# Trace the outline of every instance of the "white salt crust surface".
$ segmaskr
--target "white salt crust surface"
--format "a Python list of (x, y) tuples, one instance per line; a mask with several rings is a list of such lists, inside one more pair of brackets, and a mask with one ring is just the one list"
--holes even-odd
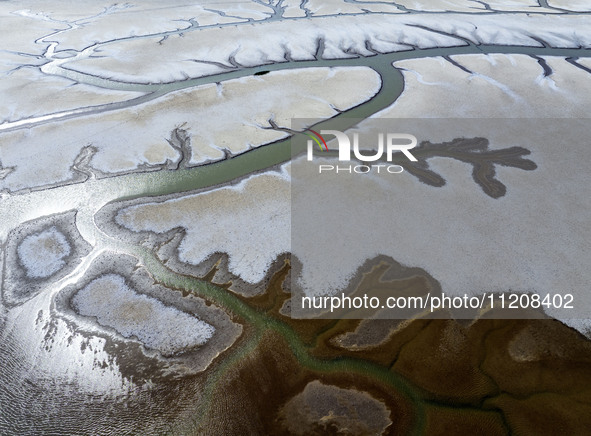
[(223, 187), (205, 193), (185, 196), (159, 203), (148, 203), (130, 207), (122, 210), (116, 215), (116, 223), (135, 231), (166, 232), (174, 228), (182, 227), (186, 234), (179, 247), (179, 259), (183, 262), (196, 265), (206, 260), (208, 256), (216, 252), (229, 252), (229, 271), (245, 281), (253, 284), (262, 280), (278, 254), (290, 251), (290, 188), (288, 171), (284, 169), (281, 173), (271, 172), (249, 177), (235, 186)]
[[(375, 12), (400, 13), (404, 12), (396, 7), (393, 3), (381, 2), (372, 3), (368, 2), (348, 2), (344, 0), (308, 0), (304, 6), (310, 15), (315, 17), (340, 14), (364, 14), (368, 11)], [(304, 12), (300, 7), (301, 2), (291, 1), (290, 4), (295, 6), (287, 9), (283, 16), (295, 16), (297, 10)]]
[[(397, 0), (396, 3), (414, 11), (445, 12), (463, 12), (468, 13), (481, 12), (487, 12), (484, 4), (476, 2), (472, 0)], [(535, 11), (540, 12), (553, 13), (552, 9), (542, 8), (536, 0), (491, 0), (483, 2), (489, 5), (492, 10), (490, 13), (494, 11), (531, 12)]]
[(0, 182), (0, 187), (13, 191), (21, 189), (65, 182), (77, 174), (70, 168), (83, 148), (90, 145), (98, 150), (89, 163), (91, 167), (105, 173), (118, 173), (136, 170), (140, 165), (155, 166), (180, 159), (180, 153), (166, 142), (174, 128), (181, 126), (191, 134), (192, 155), (191, 165), (223, 159), (225, 150), (236, 155), (251, 148), (283, 138), (288, 134), (261, 127), (270, 127), (269, 119), (274, 119), (278, 125), (289, 126), (291, 117), (306, 117), (327, 118), (369, 99), (378, 91), (381, 84), (379, 75), (367, 67), (342, 67), (336, 68), (310, 68), (303, 71), (276, 71), (263, 76), (252, 76), (170, 93), (159, 99), (131, 108), (48, 124), (3, 134), (0, 155), (2, 166), (17, 168)]
[(56, 76), (48, 76), (33, 68), (24, 68), (14, 71), (10, 71), (10, 67), (15, 68), (13, 64), (5, 67), (7, 73), (3, 75), (0, 71), (0, 94), (2, 98), (2, 104), (0, 108), (0, 123), (14, 121), (22, 119), (75, 109), (86, 106), (93, 106), (127, 100), (142, 95), (139, 93), (110, 90), (83, 84), (77, 84), (71, 80)]
[[(370, 216), (366, 228), (381, 228), (385, 216), (393, 217), (386, 235), (376, 234), (361, 241), (350, 241), (358, 250), (340, 253), (332, 258), (312, 258), (313, 250), (293, 253), (305, 260), (303, 283), (324, 283), (326, 289), (343, 287), (345, 277), (333, 275), (333, 271), (354, 271), (368, 258), (381, 254), (389, 255), (404, 265), (423, 268), (440, 282), (444, 292), (455, 295), (503, 291), (574, 294), (576, 311), (568, 313), (547, 312), (560, 319), (583, 318), (586, 308), (591, 308), (591, 297), (582, 293), (591, 279), (588, 272), (589, 237), (591, 227), (586, 199), (591, 196), (585, 166), (590, 152), (584, 137), (568, 141), (568, 148), (555, 146), (565, 142), (549, 123), (534, 131), (526, 147), (538, 168), (532, 171), (496, 166), (497, 176), (507, 187), (507, 195), (497, 200), (487, 197), (471, 178), (472, 166), (455, 160), (434, 157), (429, 160), (430, 167), (446, 179), (446, 187), (434, 188), (421, 183), (407, 173), (397, 176), (395, 189), (379, 180), (373, 180), (375, 196), (368, 197), (365, 190), (354, 195), (356, 186), (342, 187), (351, 203), (332, 204), (329, 200), (334, 197), (326, 187), (301, 190), (298, 205), (315, 205), (322, 220), (309, 219), (311, 228), (324, 221), (354, 235), (355, 230), (338, 216), (347, 216), (347, 208), (384, 211)], [(376, 117), (505, 117), (541, 117), (584, 116), (589, 103), (582, 90), (589, 79), (587, 73), (559, 58), (545, 58), (555, 73), (545, 79), (537, 60), (524, 56), (478, 56), (466, 55), (453, 58), (476, 73), (470, 74), (440, 59), (429, 59), (396, 63), (404, 68), (408, 84), (401, 98)], [(222, 210), (213, 206), (212, 212), (222, 217), (223, 226), (210, 216), (202, 222), (199, 212), (190, 219), (175, 204), (183, 204), (183, 198), (126, 209), (118, 216), (118, 222), (134, 230), (167, 231), (179, 225), (187, 229), (187, 236), (181, 246), (181, 260), (191, 263), (202, 262), (210, 252), (223, 251), (230, 255), (231, 272), (252, 283), (264, 276), (260, 268), (288, 247), (290, 198), (268, 193), (288, 192), (289, 180), (272, 172), (251, 177), (239, 185), (240, 195), (250, 200), (221, 201), (229, 187), (198, 195), (202, 198), (191, 206), (195, 211), (208, 211), (203, 205), (224, 204)], [(503, 148), (514, 144), (506, 131), (492, 131), (485, 136), (491, 140), (491, 148)], [(251, 201), (267, 204), (272, 201), (275, 212), (264, 218)], [(452, 140), (454, 132), (447, 132), (439, 140)], [(285, 165), (282, 174), (289, 174), (290, 165)], [(257, 241), (263, 238), (267, 241), (263, 248)], [(584, 332), (586, 327), (579, 323), (575, 327)], [(257, 178), (265, 178), (267, 183), (256, 183)], [(225, 237), (228, 228), (233, 237)]]
[[(498, 177), (508, 188), (506, 196), (496, 200), (487, 197), (471, 177), (471, 166), (454, 160), (438, 158), (429, 159), (430, 166), (442, 174), (448, 182), (444, 188), (435, 188), (422, 184), (408, 174), (400, 175), (397, 190), (390, 192), (376, 180), (376, 195), (382, 196), (383, 204), (397, 204), (396, 208), (405, 211), (399, 231), (393, 228), (392, 240), (378, 238), (373, 249), (367, 252), (360, 250), (355, 259), (350, 259), (342, 270), (354, 271), (366, 258), (379, 254), (386, 254), (407, 265), (423, 267), (442, 283), (444, 292), (470, 292), (474, 285), (469, 279), (472, 266), (487, 272), (481, 283), (489, 284), (486, 290), (531, 289), (548, 290), (563, 289), (559, 283), (572, 283), (575, 290), (584, 284), (584, 278), (564, 271), (560, 277), (543, 268), (544, 262), (573, 265), (573, 270), (585, 271), (583, 264), (587, 241), (576, 235), (590, 227), (585, 221), (588, 209), (578, 200), (587, 185), (581, 157), (587, 155), (588, 149), (583, 140), (569, 145), (569, 154), (580, 157), (576, 160), (563, 160), (561, 149), (547, 145), (549, 136), (542, 135), (538, 140), (532, 138), (527, 147), (539, 168), (533, 172), (496, 166)], [(287, 175), (289, 168), (287, 164), (279, 177), (275, 172), (253, 176), (236, 186), (217, 189), (204, 194), (124, 209), (117, 217), (117, 222), (135, 231), (164, 232), (181, 225), (188, 233), (181, 247), (181, 260), (195, 265), (217, 250), (230, 254), (231, 272), (254, 284), (265, 274), (260, 268), (289, 247), (283, 232), (289, 233), (288, 212), (290, 206)], [(552, 87), (544, 80), (538, 81), (542, 70), (537, 61), (526, 56), (454, 56), (457, 61), (494, 78), (494, 82), (473, 79), (471, 75), (440, 59), (398, 62), (397, 67), (422, 67), (423, 82), (410, 80), (399, 101), (375, 117), (416, 117), (420, 116), (475, 117), (582, 115), (588, 104), (579, 88), (588, 78), (588, 74), (558, 58), (547, 58), (548, 63), (558, 71), (551, 77), (556, 86)], [(434, 245), (445, 251), (458, 238), (465, 240), (464, 251), (453, 258), (441, 252), (431, 256), (418, 241), (432, 234), (445, 239)], [(324, 204), (328, 218), (332, 216), (329, 193), (322, 189), (311, 189), (301, 204)], [(529, 234), (528, 243), (520, 247), (513, 246), (513, 233), (505, 230), (523, 228), (523, 235)], [(307, 267), (318, 268), (317, 274), (325, 274), (327, 282), (331, 282), (328, 265), (320, 259)], [(548, 195), (556, 191), (554, 180), (561, 180), (560, 189), (568, 194), (555, 199)], [(464, 196), (467, 213), (458, 218), (457, 199)], [(256, 205), (268, 203), (278, 212), (264, 214)], [(534, 236), (543, 228), (551, 229), (553, 237), (541, 238)], [(434, 212), (447, 219), (435, 222), (416, 219), (432, 216)], [(527, 269), (511, 263), (511, 259), (529, 259)], [(513, 142), (501, 135), (496, 138), (504, 147)], [(522, 96), (512, 97), (503, 87), (522, 92)], [(558, 237), (569, 244), (558, 244), (566, 250), (553, 248)], [(483, 233), (491, 241), (498, 241), (494, 246), (483, 244)], [(438, 82), (431, 82), (438, 67), (442, 76)], [(267, 239), (263, 252), (256, 239)], [(472, 215), (486, 220), (476, 226)], [(359, 205), (371, 200), (360, 194)], [(417, 75), (411, 71), (405, 71), (405, 76), (411, 79)], [(530, 222), (538, 215), (544, 224)], [(499, 246), (515, 254), (509, 257)], [(566, 209), (572, 214), (563, 220)], [(495, 104), (480, 104), (491, 99)], [(337, 280), (332, 286), (344, 284)], [(518, 67), (525, 71), (517, 75)], [(447, 139), (453, 139), (453, 131)], [(232, 200), (227, 200), (230, 191)]]
[[(227, 3), (221, 6), (228, 11), (229, 16), (234, 12), (240, 13), (235, 17), (224, 17), (215, 12), (216, 5), (199, 4), (185, 4), (176, 6), (164, 7), (162, 3), (141, 1), (142, 3), (90, 20), (85, 20), (85, 25), (61, 34), (58, 39), (64, 47), (80, 50), (98, 42), (134, 37), (178, 30), (184, 30), (190, 28), (192, 23), (188, 20), (193, 20), (201, 26), (210, 26), (220, 24), (245, 22), (249, 19), (263, 19), (268, 16), (262, 12), (270, 8), (254, 3), (248, 3), (249, 9), (245, 9), (239, 4), (232, 5)], [(211, 11), (205, 10), (211, 7)]]
[(125, 338), (135, 337), (141, 341), (146, 347), (158, 350), (165, 355), (170, 355), (203, 344), (209, 340), (214, 333), (215, 328), (193, 316), (162, 303), (154, 298), (143, 295), (138, 293), (127, 285), (123, 277), (115, 274), (107, 274), (94, 280), (75, 294), (71, 301), (76, 311), (81, 315), (95, 317), (100, 325), (113, 328)]
[(45, 278), (50, 276), (65, 266), (64, 258), (70, 255), (71, 248), (65, 236), (55, 226), (37, 233), (35, 233), (24, 238), (17, 250), (19, 260), (24, 267), (28, 277), (35, 278)]
[[(389, 255), (404, 265), (423, 268), (439, 281), (444, 292), (452, 294), (475, 294), (504, 291), (576, 294), (578, 309), (591, 308), (591, 298), (582, 294), (590, 279), (587, 266), (591, 249), (589, 240), (580, 236), (591, 231), (588, 208), (580, 202), (590, 191), (585, 178), (584, 163), (564, 160), (554, 143), (561, 141), (549, 130), (531, 134), (532, 159), (539, 165), (534, 171), (497, 167), (498, 178), (507, 186), (507, 194), (499, 199), (493, 199), (485, 195), (471, 177), (472, 165), (451, 159), (429, 158), (430, 169), (446, 178), (447, 185), (437, 188), (420, 183), (408, 173), (389, 178), (376, 176), (350, 178), (326, 172), (322, 189), (312, 189), (311, 183), (318, 183), (316, 165), (298, 165), (297, 170), (292, 167), (292, 181), (297, 188), (292, 193), (292, 206), (299, 222), (294, 237), (293, 253), (305, 261), (302, 286), (309, 293), (335, 292), (345, 286), (347, 277), (338, 277), (338, 273), (354, 271), (368, 258), (381, 254)], [(483, 136), (491, 138), (492, 148), (497, 144), (511, 144), (510, 139), (500, 133)], [(569, 152), (582, 157), (589, 156), (588, 146), (573, 143)], [(334, 229), (349, 237), (339, 239)], [(309, 237), (301, 229), (311, 229)], [(340, 241), (344, 246), (337, 247), (334, 241)]]
[[(581, 201), (589, 184), (585, 182), (584, 159), (574, 162), (561, 159), (561, 151), (552, 145), (552, 132), (532, 133), (531, 147), (532, 157), (539, 167), (533, 171), (497, 167), (498, 178), (507, 186), (507, 195), (497, 200), (487, 197), (471, 178), (472, 166), (452, 159), (432, 158), (429, 166), (447, 180), (446, 187), (436, 188), (420, 183), (408, 174), (396, 175), (394, 184), (385, 182), (383, 178), (366, 178), (369, 186), (350, 179), (348, 183), (328, 183), (320, 189), (298, 189), (293, 207), (301, 207), (299, 219), (308, 216), (309, 222), (300, 226), (319, 229), (309, 247), (297, 244), (304, 252), (293, 252), (304, 261), (303, 288), (312, 283), (314, 289), (340, 289), (347, 283), (341, 271), (355, 271), (366, 259), (379, 254), (389, 255), (405, 265), (424, 268), (440, 282), (444, 292), (454, 294), (507, 291), (551, 293), (557, 290), (579, 294), (589, 280), (587, 269), (589, 241), (579, 236), (591, 232), (587, 207)], [(179, 226), (186, 229), (187, 234), (180, 247), (180, 261), (197, 264), (216, 251), (228, 252), (230, 259), (230, 271), (251, 284), (259, 281), (275, 256), (290, 249), (289, 236), (290, 228), (289, 163), (280, 175), (271, 172), (253, 176), (238, 185), (158, 203), (149, 203), (124, 209), (117, 215), (117, 222), (135, 231), (165, 232)], [(346, 247), (330, 258), (312, 246), (332, 245), (335, 225), (344, 234), (352, 235)], [(376, 230), (356, 240), (358, 220), (339, 220), (357, 210), (369, 211), (364, 228)], [(572, 155), (586, 156), (589, 152), (583, 141), (572, 144)], [(491, 133), (491, 144), (506, 144), (508, 140), (500, 133)], [(314, 179), (302, 169), (298, 169), (298, 185)], [(582, 307), (591, 307), (587, 297), (577, 303)]]
[[(180, 80), (226, 71), (231, 57), (238, 63), (245, 66), (253, 66), (276, 62), (284, 62), (286, 53), (294, 60), (313, 60), (316, 53), (319, 39), (324, 41), (323, 59), (355, 57), (356, 52), (367, 57), (374, 54), (368, 47), (380, 52), (390, 52), (410, 49), (466, 45), (464, 38), (478, 44), (519, 45), (542, 47), (530, 34), (545, 41), (551, 46), (576, 48), (591, 45), (591, 30), (585, 16), (527, 15), (506, 13), (474, 15), (449, 13), (443, 21), (439, 16), (415, 14), (341, 16), (270, 22), (258, 22), (251, 25), (204, 29), (187, 33), (182, 37), (170, 38), (160, 45), (159, 38), (136, 39), (100, 45), (101, 57), (83, 57), (64, 64), (65, 68), (124, 82), (156, 83)], [(199, 62), (204, 60), (221, 64), (216, 66)], [(260, 45), (261, 38), (265, 39), (265, 46)], [(236, 48), (236, 40), (242, 41)], [(152, 59), (160, 59), (156, 64)]]
[[(265, 18), (263, 11), (271, 9), (252, 2), (215, 5), (211, 2), (200, 1), (200, 5), (191, 5), (181, 0), (169, 0), (166, 5), (154, 0), (143, 0), (134, 4), (130, 2), (116, 4), (112, 2), (85, 0), (74, 2), (47, 2), (32, 0), (30, 1), (0, 2), (0, 15), (6, 28), (19, 29), (19, 32), (4, 32), (0, 35), (1, 47), (8, 50), (18, 50), (24, 52), (42, 52), (46, 45), (40, 42), (36, 44), (37, 39), (56, 30), (68, 30), (59, 35), (59, 41), (67, 44), (67, 48), (80, 50), (96, 42), (188, 28), (191, 24), (188, 20), (195, 19), (202, 26), (243, 22), (252, 17)], [(241, 10), (243, 17), (225, 17), (214, 11), (207, 11), (209, 2), (213, 10), (222, 6), (229, 11)], [(52, 37), (51, 41), (58, 40)]]
[[(3, 29), (19, 29), (15, 31), (3, 31), (0, 35), (0, 50), (10, 52), (17, 52), (40, 55), (43, 54), (45, 46), (41, 44), (35, 44), (34, 41), (43, 36), (58, 30), (67, 29), (67, 25), (63, 23), (57, 23), (44, 20), (35, 20), (33, 25), (31, 19), (25, 18), (12, 14), (14, 8), (11, 2), (0, 2), (0, 14)], [(22, 63), (26, 63), (31, 60), (26, 56), (22, 56)]]
[(591, 11), (591, 5), (588, 0), (548, 0), (548, 5), (554, 7), (564, 9), (570, 11), (575, 11), (580, 12), (578, 11), (586, 12)]
[[(393, 64), (403, 72), (405, 85), (403, 93), (393, 105), (374, 115), (375, 117), (414, 118), (490, 117), (494, 118), (515, 117), (549, 118), (580, 117), (589, 117), (589, 98), (586, 92), (581, 92), (591, 80), (591, 74), (571, 64), (561, 57), (542, 57), (553, 71), (550, 76), (544, 77), (544, 71), (536, 59), (526, 55), (493, 54), (489, 55), (466, 55), (452, 56), (451, 59), (470, 71), (470, 74), (440, 57), (399, 61)], [(576, 62), (587, 66), (590, 60), (582, 58)]]

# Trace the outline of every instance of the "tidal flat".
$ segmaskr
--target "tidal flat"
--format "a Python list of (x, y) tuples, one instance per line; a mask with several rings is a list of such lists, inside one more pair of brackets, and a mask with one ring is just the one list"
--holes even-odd
[[(589, 254), (588, 126), (591, 37), (588, 6), (584, 1), (540, 0), (443, 1), (259, 0), (220, 3), (83, 1), (70, 3), (11, 0), (1, 2), (0, 114), (0, 435), (255, 435), (276, 434), (437, 435), (584, 434), (591, 425)], [(433, 315), (409, 310), (404, 319), (372, 313), (361, 319), (349, 316), (299, 318), (294, 311), (296, 297), (358, 288), (359, 282), (394, 295), (535, 295), (571, 293), (577, 297), (574, 311), (525, 307), (508, 317), (489, 305), (463, 318), (443, 308)], [(314, 163), (334, 164), (338, 144), (327, 130), (360, 133), (386, 119), (406, 130), (421, 131), (414, 163), (398, 153), (394, 159), (405, 171), (388, 180), (371, 173), (358, 180), (326, 173), (321, 180), (296, 144), (304, 132), (327, 141)], [(364, 141), (362, 153), (372, 153), (372, 145)]]

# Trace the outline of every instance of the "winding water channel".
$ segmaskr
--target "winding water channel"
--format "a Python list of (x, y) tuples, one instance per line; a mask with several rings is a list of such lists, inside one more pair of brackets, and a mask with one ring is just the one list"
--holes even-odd
[[(22, 223), (39, 217), (71, 210), (78, 210), (77, 223), (81, 235), (95, 246), (93, 251), (77, 269), (63, 282), (74, 281), (82, 275), (92, 260), (103, 250), (112, 250), (137, 256), (157, 281), (169, 287), (191, 291), (234, 313), (257, 330), (250, 339), (225, 352), (222, 363), (208, 379), (197, 417), (205, 413), (216, 382), (235, 362), (255, 348), (265, 331), (272, 330), (283, 336), (301, 365), (320, 372), (346, 371), (372, 377), (393, 386), (415, 405), (415, 434), (420, 434), (424, 423), (423, 411), (417, 388), (402, 377), (380, 366), (351, 358), (329, 361), (312, 357), (296, 332), (290, 326), (251, 307), (226, 290), (196, 279), (176, 274), (164, 266), (151, 251), (116, 239), (98, 229), (94, 221), (95, 213), (107, 203), (130, 199), (179, 193), (208, 188), (235, 180), (253, 173), (275, 167), (291, 158), (292, 152), (288, 138), (215, 163), (187, 169), (134, 173), (100, 179), (90, 179), (85, 182), (8, 195), (1, 200), (0, 217), (0, 238), (5, 240), (8, 232)], [(177, 90), (249, 76), (261, 71), (296, 70), (317, 67), (369, 66), (382, 77), (382, 87), (372, 99), (316, 125), (316, 129), (344, 130), (349, 127), (349, 119), (364, 119), (393, 104), (404, 90), (403, 75), (391, 64), (399, 60), (468, 54), (521, 54), (537, 56), (590, 57), (591, 50), (541, 47), (520, 47), (470, 44), (465, 46), (404, 51), (363, 58), (288, 62), (242, 69), (213, 76), (161, 85), (122, 85), (116, 88), (150, 93), (135, 100), (53, 115), (41, 120), (32, 120), (6, 127), (5, 131), (57, 120), (104, 112), (138, 104)], [(76, 73), (71, 73), (74, 80), (99, 86), (113, 85)], [(40, 305), (47, 304), (49, 296), (40, 300)], [(0, 366), (8, 366), (13, 363), (0, 361)], [(2, 353), (0, 359), (4, 359), (9, 355)]]

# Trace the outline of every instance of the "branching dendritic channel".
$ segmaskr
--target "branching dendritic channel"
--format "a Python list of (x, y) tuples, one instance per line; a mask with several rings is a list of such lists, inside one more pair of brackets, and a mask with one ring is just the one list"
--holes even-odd
[(416, 177), (424, 183), (437, 187), (445, 186), (446, 182), (443, 177), (429, 168), (428, 159), (435, 157), (448, 157), (468, 163), (473, 166), (472, 176), (474, 180), (489, 197), (496, 198), (502, 197), (506, 192), (506, 186), (496, 178), (495, 165), (517, 168), (530, 171), (536, 169), (537, 165), (532, 161), (522, 157), (530, 154), (530, 151), (522, 147), (513, 147), (495, 150), (488, 149), (489, 141), (485, 138), (459, 138), (443, 144), (433, 144), (427, 141), (420, 144), (413, 152), (419, 161), (405, 163), (405, 170)]
[[(76, 3), (0, 1), (0, 96), (0, 259), (2, 275), (0, 286), (0, 434), (242, 434), (312, 433), (318, 429), (365, 434), (427, 434), (461, 403), (462, 420), (486, 414), (488, 428), (473, 427), (472, 432), (505, 434), (528, 427), (512, 420), (523, 415), (507, 398), (543, 401), (540, 391), (557, 404), (580, 404), (579, 374), (572, 399), (568, 385), (538, 390), (539, 380), (555, 380), (555, 356), (577, 368), (588, 368), (584, 339), (559, 331), (568, 348), (523, 339), (522, 328), (539, 338), (537, 324), (515, 323), (516, 336), (497, 346), (498, 325), (479, 318), (471, 327), (415, 319), (385, 328), (373, 343), (357, 321), (303, 322), (288, 316), (294, 294), (285, 292), (297, 258), (305, 274), (338, 284), (370, 259), (387, 259), (394, 268), (374, 282), (401, 278), (396, 288), (425, 296), (434, 289), (450, 295), (482, 295), (509, 290), (526, 294), (587, 289), (589, 242), (580, 236), (588, 222), (585, 144), (589, 99), (583, 91), (591, 78), (589, 7), (585, 0), (263, 0), (189, 3), (178, 0), (108, 3), (85, 0)], [(417, 162), (394, 158), (406, 171), (366, 178), (372, 191), (362, 189), (357, 179), (293, 191), (298, 181), (310, 180), (316, 166), (299, 167), (290, 150), (295, 118), (316, 120), (319, 129), (350, 131), (353, 121), (448, 119), (462, 120), (449, 129), (426, 132), (413, 152)], [(353, 250), (310, 260), (293, 243), (293, 202), (298, 199), (310, 223), (302, 228), (339, 228)], [(507, 370), (495, 378), (492, 361), (507, 363), (536, 374), (536, 384), (511, 391)], [(504, 130), (491, 118), (544, 119), (515, 141), (524, 121)], [(569, 316), (537, 310), (536, 316), (570, 321)], [(360, 227), (351, 219), (353, 210), (369, 211)], [(471, 382), (458, 392), (454, 371)], [(590, 297), (581, 292), (577, 308), (591, 307)], [(439, 364), (423, 364), (436, 349)], [(427, 330), (426, 352), (417, 346)], [(454, 380), (450, 389), (433, 382)], [(584, 333), (591, 321), (574, 326)]]
[[(281, 75), (290, 70), (308, 87), (317, 79), (308, 76), (312, 68), (356, 67), (363, 66), (377, 70), (377, 64), (405, 59), (433, 57), (440, 50), (449, 50), (443, 56), (460, 66), (455, 54), (522, 53), (537, 56), (542, 67), (546, 56), (563, 56), (572, 59), (585, 59), (591, 36), (580, 14), (532, 14), (525, 20), (521, 9), (497, 8), (490, 2), (491, 11), (474, 9), (474, 2), (458, 2), (444, 10), (445, 20), (439, 19), (434, 10), (418, 13), (405, 11), (406, 5), (383, 2), (332, 2), (323, 6), (312, 0), (305, 2), (255, 2), (247, 5), (173, 7), (166, 8), (158, 19), (153, 15), (154, 4), (97, 8), (87, 15), (58, 9), (50, 13), (7, 9), (9, 18), (24, 23), (49, 26), (52, 30), (35, 35), (32, 44), (19, 37), (8, 46), (12, 52), (38, 57), (46, 63), (11, 71), (7, 83), (24, 84), (26, 92), (15, 93), (15, 87), (8, 85), (6, 92), (12, 104), (1, 113), (0, 138), (5, 146), (2, 163), (13, 170), (2, 180), (3, 188), (11, 192), (79, 182), (77, 166), (84, 147), (93, 147), (93, 154), (83, 163), (88, 172), (105, 176), (176, 167), (182, 158), (179, 151), (167, 139), (175, 128), (183, 122), (190, 138), (191, 166), (213, 162), (282, 139), (278, 137), (263, 137), (256, 127), (245, 137), (241, 127), (259, 125), (259, 120), (273, 114), (273, 101), (286, 100), (278, 91), (290, 89), (284, 84), (273, 90), (271, 82), (281, 78), (293, 84), (294, 78)], [(248, 115), (235, 111), (225, 112), (223, 126), (216, 110), (201, 111), (212, 104), (206, 88), (215, 85), (219, 99), (236, 108), (244, 105), (233, 90), (235, 82), (244, 83), (244, 100), (255, 94), (271, 102), (266, 113)], [(34, 168), (16, 155), (25, 128), (31, 153), (40, 153), (56, 163), (52, 170)], [(352, 79), (347, 91), (325, 87), (331, 97), (321, 96), (333, 113), (322, 113), (326, 119), (339, 114), (346, 108), (334, 101), (337, 94), (354, 96), (359, 82)], [(376, 97), (376, 93), (366, 90), (350, 100), (351, 107)], [(169, 107), (178, 107), (181, 99), (189, 117), (171, 112)], [(291, 115), (304, 116), (317, 110), (312, 104)], [(30, 96), (46, 96), (40, 104), (32, 104)], [(140, 130), (148, 141), (129, 135)], [(305, 15), (290, 14), (294, 6)], [(50, 144), (60, 144), (59, 152)], [(63, 144), (65, 135), (72, 140)], [(539, 5), (528, 9), (543, 10)], [(578, 60), (571, 65), (585, 65)], [(271, 74), (256, 75), (265, 70)]]

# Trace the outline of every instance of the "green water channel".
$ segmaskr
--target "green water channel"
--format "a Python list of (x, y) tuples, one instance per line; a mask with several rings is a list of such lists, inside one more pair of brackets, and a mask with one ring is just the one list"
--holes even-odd
[(378, 380), (380, 384), (392, 386), (415, 406), (415, 428), (413, 434), (421, 434), (424, 423), (424, 413), (421, 400), (417, 388), (404, 378), (382, 366), (360, 359), (344, 357), (333, 360), (323, 360), (310, 355), (310, 347), (303, 343), (300, 337), (290, 326), (278, 319), (258, 310), (254, 309), (227, 290), (194, 278), (174, 273), (163, 265), (154, 253), (142, 247), (124, 243), (120, 241), (102, 239), (101, 244), (109, 245), (112, 250), (122, 251), (136, 256), (151, 274), (157, 282), (169, 288), (192, 292), (239, 316), (249, 325), (254, 327), (256, 331), (254, 335), (238, 347), (234, 346), (225, 352), (222, 361), (213, 374), (208, 375), (204, 397), (205, 403), (200, 405), (199, 416), (203, 417), (209, 408), (216, 384), (225, 372), (254, 350), (262, 338), (265, 331), (271, 330), (281, 334), (289, 345), (292, 352), (302, 367), (318, 372), (331, 373), (355, 373)]
[[(314, 67), (325, 67), (366, 66), (372, 68), (381, 76), (382, 84), (381, 89), (372, 99), (313, 126), (314, 130), (328, 129), (345, 131), (353, 125), (351, 119), (365, 119), (392, 105), (404, 90), (404, 79), (401, 71), (391, 66), (394, 61), (466, 54), (520, 54), (537, 56), (590, 57), (591, 53), (590, 49), (561, 49), (551, 48), (467, 45), (458, 47), (439, 48), (398, 52), (364, 58), (290, 62), (249, 68), (236, 72), (227, 73), (210, 78), (201, 78), (160, 86), (159, 92), (169, 92), (206, 83), (248, 76), (260, 71), (275, 71), (287, 69), (303, 69), (302, 74), (306, 74), (304, 69)], [(243, 177), (258, 171), (262, 171), (290, 160), (292, 154), (290, 137), (222, 161), (189, 169), (123, 176), (119, 183), (130, 183), (141, 187), (142, 192), (126, 192), (116, 200), (148, 196), (164, 195), (210, 187)]]
[[(425, 423), (423, 405), (417, 388), (402, 377), (381, 366), (360, 359), (342, 358), (335, 360), (322, 360), (311, 356), (308, 348), (288, 325), (275, 318), (253, 309), (226, 290), (198, 280), (178, 275), (164, 267), (153, 254), (130, 246), (125, 251), (134, 251), (158, 281), (171, 288), (189, 290), (210, 300), (241, 317), (259, 333), (237, 349), (233, 348), (226, 352), (228, 360), (223, 362), (209, 382), (205, 398), (212, 396), (216, 382), (226, 370), (255, 348), (264, 331), (269, 329), (281, 334), (290, 345), (292, 352), (302, 366), (318, 372), (334, 372), (357, 373), (374, 378), (383, 384), (389, 385), (408, 398), (415, 406), (415, 434), (421, 434)], [(178, 193), (218, 185), (277, 165), (289, 160), (292, 153), (290, 140), (286, 139), (267, 146), (261, 147), (227, 160), (206, 166), (176, 171), (162, 171), (158, 173), (124, 176), (143, 180), (141, 193), (127, 192), (116, 200)], [(347, 130), (351, 118), (365, 118), (393, 104), (405, 88), (401, 72), (390, 65), (395, 60), (456, 54), (481, 53), (486, 50), (481, 47), (468, 46), (454, 48), (405, 52), (365, 59), (363, 65), (369, 65), (381, 75), (383, 83), (380, 92), (372, 99), (329, 120), (324, 121), (315, 126), (316, 129)], [(499, 53), (508, 52), (539, 55), (546, 51), (523, 47), (503, 51), (496, 47), (493, 51)], [(589, 52), (579, 50), (551, 51), (561, 56), (581, 56)], [(204, 414), (210, 401), (206, 401), (205, 409), (200, 415)], [(275, 68), (265, 67), (270, 70), (282, 68), (282, 64)], [(357, 59), (350, 62), (357, 64)]]
[[(143, 248), (115, 240), (97, 231), (92, 218), (95, 212), (107, 203), (137, 198), (173, 194), (208, 188), (274, 167), (289, 160), (292, 154), (289, 138), (250, 151), (223, 161), (195, 168), (130, 174), (11, 196), (5, 199), (0, 218), (4, 218), (5, 232), (27, 219), (71, 209), (79, 209), (79, 226), (83, 235), (92, 234), (98, 246), (132, 254), (139, 258), (156, 280), (172, 288), (189, 290), (238, 315), (257, 330), (255, 337), (241, 346), (226, 351), (223, 359), (229, 358), (228, 362), (219, 366), (216, 375), (212, 376), (207, 392), (211, 395), (215, 382), (231, 365), (253, 349), (265, 330), (272, 330), (282, 335), (290, 345), (292, 351), (302, 366), (321, 372), (351, 372), (365, 375), (392, 386), (415, 404), (415, 434), (421, 434), (424, 423), (424, 414), (418, 390), (403, 378), (383, 367), (359, 359), (343, 358), (336, 360), (324, 360), (312, 357), (308, 348), (287, 324), (254, 309), (226, 290), (195, 279), (176, 274), (168, 269), (150, 252)], [(382, 76), (382, 87), (374, 98), (315, 126), (316, 129), (346, 130), (350, 125), (350, 119), (364, 119), (393, 104), (404, 89), (403, 77), (400, 71), (391, 66), (393, 61), (452, 55), (493, 53), (534, 55), (538, 56), (589, 57), (590, 50), (468, 45), (467, 46), (406, 51), (364, 58), (281, 63), (242, 70), (213, 77), (161, 86), (157, 92), (164, 94), (179, 89), (250, 75), (262, 70), (301, 69), (312, 67), (369, 66)]]

